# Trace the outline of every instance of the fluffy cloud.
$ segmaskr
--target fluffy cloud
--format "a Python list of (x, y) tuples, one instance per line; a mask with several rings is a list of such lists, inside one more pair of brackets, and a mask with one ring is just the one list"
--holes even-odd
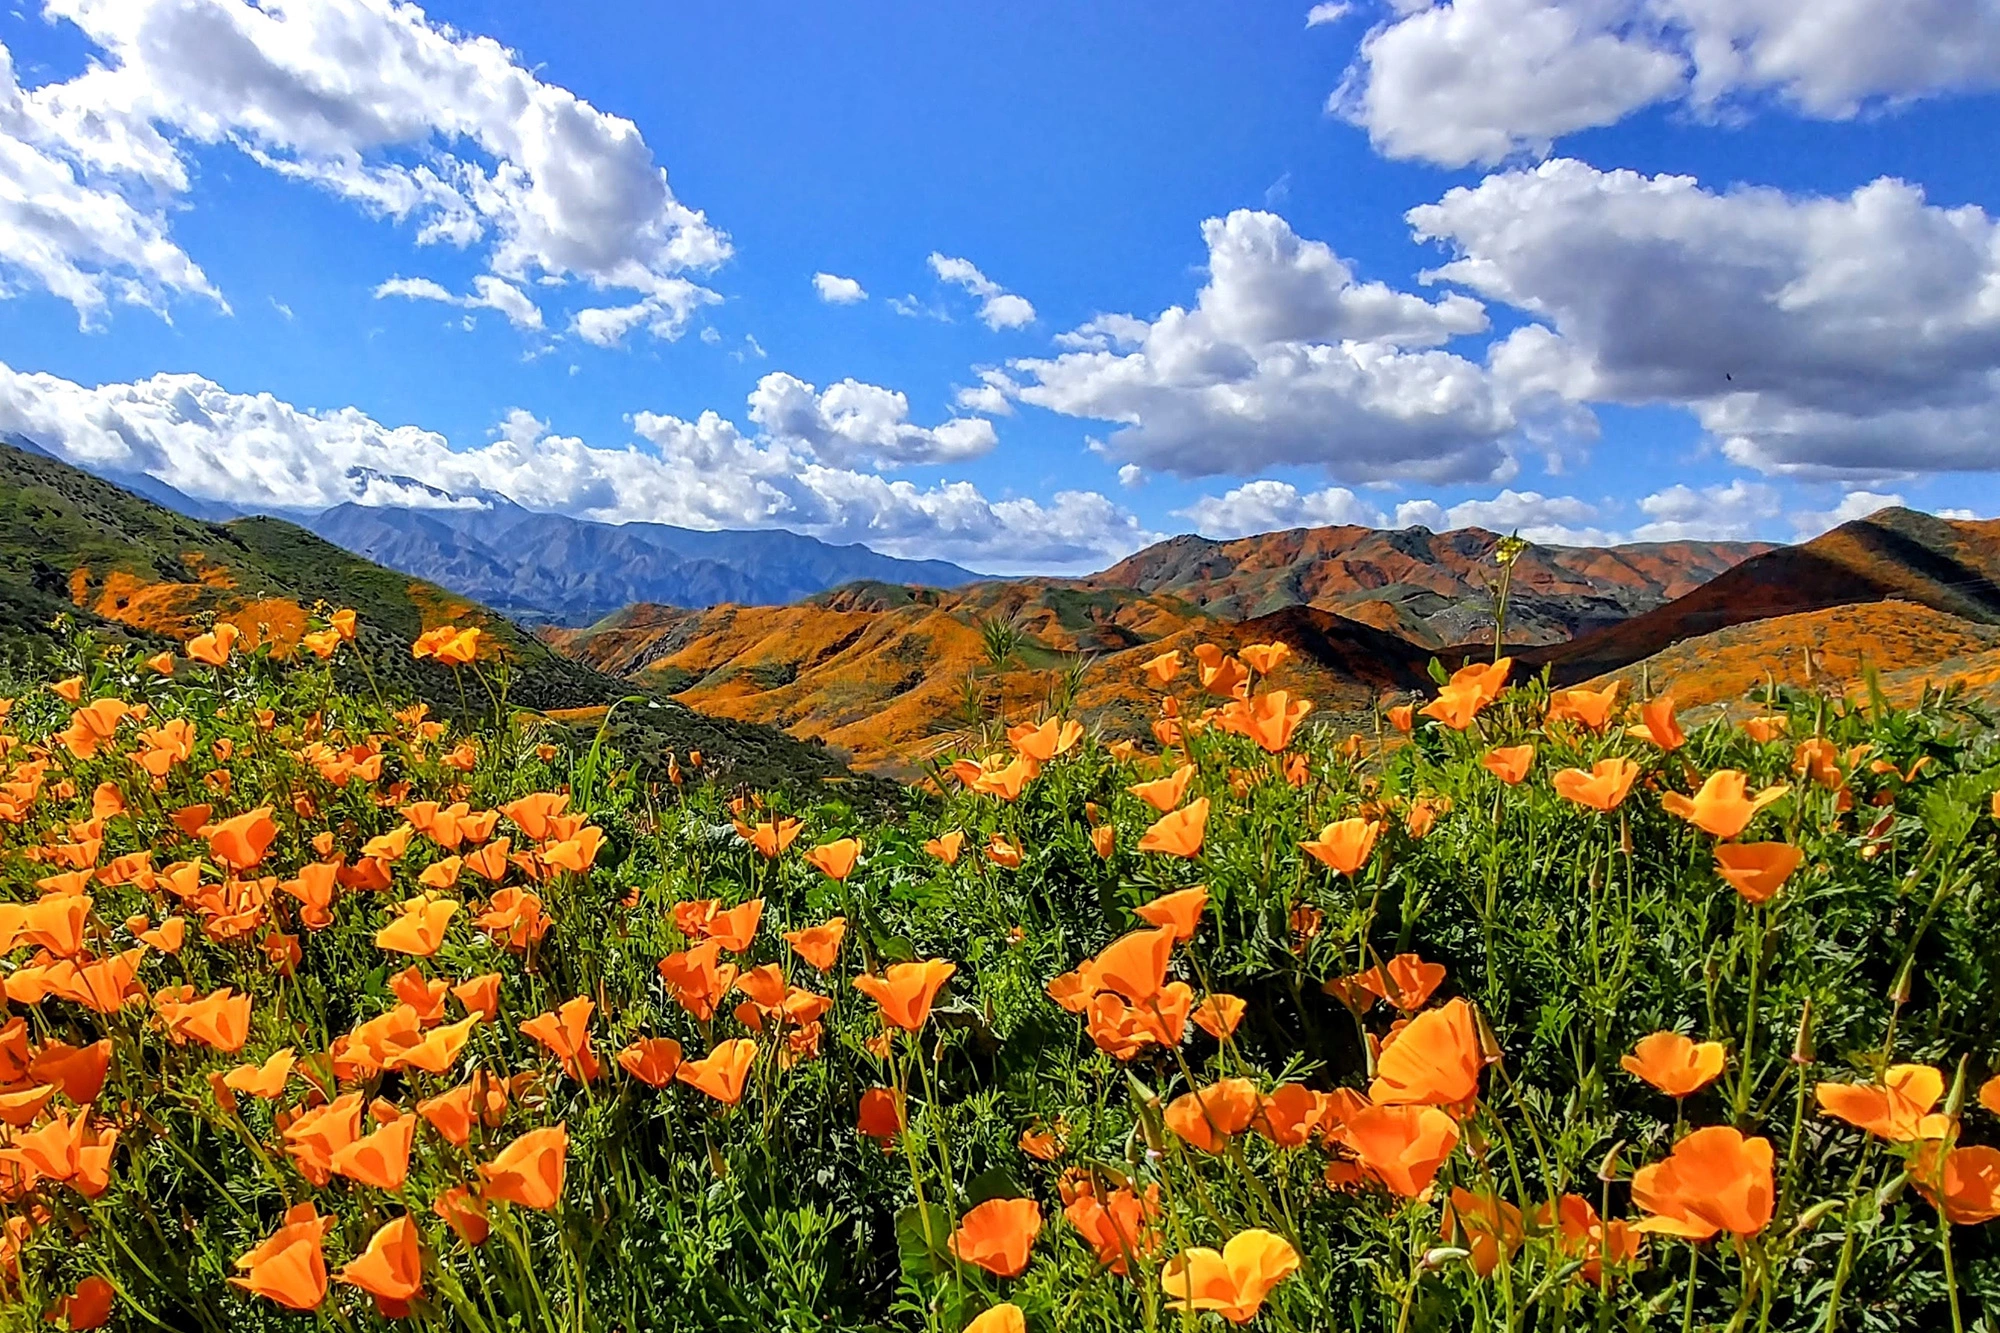
[(1297, 527), (1337, 525), (1380, 527), (1385, 523), (1384, 515), (1346, 488), (1334, 487), (1303, 493), (1290, 483), (1266, 479), (1248, 482), (1219, 497), (1205, 496), (1174, 515), (1188, 520), (1197, 532), (1214, 538), (1231, 538)]
[(1804, 115), (1848, 119), (1872, 106), (2000, 85), (2000, 9), (1982, 0), (1672, 0), (1396, 0), (1393, 17), (1370, 32), (1330, 107), (1366, 129), (1380, 152), (1452, 166), (1494, 162), (1517, 152), (1546, 152), (1554, 140), (1572, 131), (1610, 124), (1647, 105), (1684, 99), (1704, 115), (1745, 96), (1772, 96)]
[(1612, 545), (1624, 539), (1621, 535), (1597, 525), (1604, 515), (1599, 506), (1572, 496), (1546, 496), (1538, 492), (1506, 489), (1489, 499), (1471, 499), (1446, 508), (1430, 500), (1405, 501), (1396, 508), (1397, 526), (1424, 526), (1436, 531), (1475, 527), (1500, 532), (1515, 532), (1531, 542), (1560, 545)]
[(1548, 321), (1517, 330), (1491, 353), (1491, 366), (1512, 394), (1689, 406), (1733, 461), (1769, 473), (1874, 478), (1911, 470), (2000, 467), (1991, 443), (2000, 424), (2000, 225), (1977, 207), (1936, 207), (1913, 185), (1884, 178), (1842, 197), (1794, 197), (1769, 188), (1711, 192), (1691, 178), (1602, 170), (1560, 158), (1534, 168), (1494, 175), (1408, 214), (1419, 237), (1448, 242), (1456, 257), (1429, 277), (1463, 286)]
[(867, 300), (867, 293), (858, 280), (825, 272), (818, 272), (813, 275), (812, 284), (820, 300), (830, 304), (852, 304)]
[[(382, 0), (316, 0), (309, 4), (254, 4), (244, 0), (43, 0), (47, 16), (72, 22), (93, 45), (91, 64), (77, 77), (23, 93), (6, 64), (0, 74), (0, 240), (11, 282), (47, 288), (93, 320), (112, 301), (158, 306), (173, 294), (215, 295), (207, 278), (169, 238), (167, 220), (175, 197), (190, 188), (185, 152), (192, 145), (228, 143), (270, 170), (320, 187), (376, 215), (415, 225), (418, 244), (483, 245), (493, 282), (580, 281), (593, 289), (630, 291), (666, 311), (690, 305), (684, 272), (711, 269), (730, 255), (729, 239), (676, 197), (636, 127), (537, 77), (500, 44), (433, 24), (416, 5)], [(520, 322), (525, 306), (493, 288), (474, 295)], [(653, 317), (648, 327), (670, 337), (681, 324)]]
[(813, 456), (834, 463), (865, 462), (878, 467), (963, 460), (989, 452), (998, 441), (992, 423), (980, 417), (955, 417), (932, 429), (910, 423), (907, 397), (899, 392), (845, 378), (820, 393), (811, 385), (783, 372), (763, 376), (749, 398), (749, 416), (772, 440), (802, 448)]
[[(309, 411), (267, 394), (235, 394), (197, 375), (168, 375), (89, 388), (48, 374), (20, 373), (0, 364), (0, 433), (18, 432), (67, 460), (93, 469), (144, 472), (192, 496), (271, 510), (315, 510), (340, 503), (439, 503), (424, 486), (463, 497), (491, 490), (533, 508), (611, 522), (645, 519), (707, 529), (781, 526), (839, 542), (862, 541), (890, 553), (951, 558), (989, 568), (1098, 568), (1157, 536), (1101, 494), (1065, 490), (1048, 499), (989, 499), (968, 483), (915, 484), (840, 465), (838, 458), (901, 446), (911, 428), (876, 396), (887, 392), (848, 381), (820, 392), (786, 375), (767, 375), (753, 395), (751, 417), (772, 419), (758, 437), (711, 411), (692, 421), (644, 412), (632, 417), (637, 443), (607, 448), (555, 433), (526, 412), (509, 412), (491, 441), (456, 447), (442, 435), (413, 426), (386, 426), (355, 408)], [(931, 433), (942, 450), (965, 448), (948, 424)]]
[(991, 330), (1023, 328), (1034, 321), (1036, 311), (1027, 299), (1007, 291), (1000, 285), (990, 280), (969, 260), (947, 256), (935, 251), (928, 256), (929, 265), (940, 280), (960, 286), (981, 300), (979, 318)]
[(543, 316), (539, 307), (517, 287), (491, 275), (480, 275), (474, 278), (472, 293), (458, 297), (431, 279), (395, 277), (379, 285), (374, 292), (375, 298), (398, 297), (406, 299), (434, 301), (469, 309), (488, 308), (502, 313), (514, 327), (521, 329), (539, 329), (543, 327)]
[(1300, 238), (1275, 214), (1243, 210), (1203, 223), (1210, 275), (1191, 308), (1171, 307), (1149, 322), (1130, 315), (1101, 316), (1058, 340), (1063, 355), (1012, 362), (1022, 400), (1063, 414), (1119, 423), (1103, 447), (1112, 456), (1185, 475), (1212, 475), (1280, 465), (1318, 465), (1345, 482), (1408, 478), (1435, 482), (1496, 478), (1512, 468), (1503, 440), (1521, 424), (1514, 402), (1498, 394), (1485, 368), (1438, 345), (1488, 327), (1481, 303), (1452, 292), (1433, 301), (1354, 278), (1349, 266), (1325, 244)]
[(981, 384), (959, 388), (954, 399), (955, 405), (964, 411), (1003, 416), (1013, 416), (1014, 408), (1010, 395), (1018, 388), (1004, 371), (989, 368), (978, 371)]
[(1782, 510), (1780, 495), (1772, 486), (1739, 478), (1725, 484), (1696, 489), (1683, 484), (1673, 484), (1638, 501), (1648, 520), (1632, 532), (1633, 541), (1729, 540), (1743, 541), (1755, 539)]
[(1832, 509), (1821, 511), (1803, 511), (1794, 513), (1791, 518), (1799, 540), (1807, 540), (1842, 524), (1869, 516), (1884, 509), (1902, 505), (1904, 501), (1902, 495), (1878, 493), (1866, 490), (1849, 491)]
[(1309, 28), (1333, 23), (1345, 17), (1351, 10), (1351, 5), (1343, 0), (1325, 0), (1325, 2), (1313, 5), (1307, 15), (1306, 24)]

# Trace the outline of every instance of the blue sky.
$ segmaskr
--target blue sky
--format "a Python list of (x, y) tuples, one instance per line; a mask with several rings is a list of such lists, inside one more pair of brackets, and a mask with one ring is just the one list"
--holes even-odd
[(447, 3), (398, 10), (378, 0), (254, 6), (239, 0), (26, 0), (0, 21), (12, 71), (0, 84), (0, 421), (91, 467), (147, 470), (193, 494), (279, 509), (416, 499), (383, 474), (603, 519), (790, 528), (992, 570), (1097, 568), (1156, 535), (1194, 529), (1221, 536), (1309, 522), (1514, 526), (1543, 541), (1802, 536), (1892, 499), (1951, 513), (2000, 514), (1991, 469), (2000, 464), (2000, 171), (1989, 145), (2000, 102), (2000, 16), (1985, 0), (1871, 0), (1814, 9), (1773, 0), (1358, 0), (1350, 5), (1148, 3), (866, 6)]

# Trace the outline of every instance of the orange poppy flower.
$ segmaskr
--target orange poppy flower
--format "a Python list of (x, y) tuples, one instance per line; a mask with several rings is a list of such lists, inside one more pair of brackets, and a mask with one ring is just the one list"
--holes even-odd
[(1571, 722), (1594, 732), (1602, 732), (1607, 725), (1623, 683), (1615, 680), (1608, 686), (1598, 692), (1576, 687), (1551, 693), (1545, 720), (1550, 723)]
[(853, 872), (861, 850), (860, 839), (848, 837), (814, 847), (805, 854), (805, 860), (835, 881), (845, 881)]
[(1919, 1193), (1955, 1225), (1979, 1225), (2000, 1217), (2000, 1149), (1984, 1145), (1946, 1148), (1941, 1141), (1924, 1142), (1912, 1157), (1908, 1170)]
[(616, 1054), (617, 1064), (633, 1077), (655, 1088), (663, 1087), (672, 1081), (681, 1061), (681, 1047), (679, 1042), (669, 1038), (637, 1038)]
[(1980, 1105), (1997, 1116), (2000, 1116), (2000, 1075), (1995, 1075), (1981, 1084), (1977, 1094), (1977, 1099)]
[(93, 1274), (82, 1278), (70, 1294), (60, 1299), (48, 1318), (62, 1320), (72, 1333), (99, 1328), (109, 1321), (116, 1302), (117, 1289), (110, 1281), (101, 1276)]
[(1220, 1252), (1206, 1247), (1190, 1247), (1169, 1261), (1160, 1275), (1161, 1291), (1170, 1297), (1169, 1306), (1178, 1310), (1215, 1311), (1231, 1323), (1244, 1324), (1254, 1319), (1270, 1292), (1299, 1268), (1299, 1258), (1292, 1246), (1279, 1236), (1261, 1229), (1249, 1229), (1232, 1236)]
[(1038, 725), (1025, 724), (1009, 729), (1008, 740), (1020, 754), (1039, 763), (1046, 763), (1073, 748), (1083, 735), (1083, 726), (1076, 721), (1051, 718)]
[(1552, 777), (1552, 785), (1557, 794), (1570, 801), (1604, 813), (1612, 812), (1624, 801), (1640, 771), (1638, 765), (1629, 759), (1618, 757), (1599, 760), (1589, 772), (1573, 768), (1562, 769)]
[(758, 897), (726, 911), (717, 912), (708, 923), (708, 938), (727, 950), (740, 953), (748, 950), (754, 940), (764, 906), (764, 900)]
[(746, 1081), (756, 1059), (758, 1048), (754, 1040), (743, 1038), (720, 1043), (706, 1058), (684, 1061), (676, 1070), (676, 1079), (727, 1105), (735, 1105), (741, 1100)]
[(1928, 1065), (1907, 1064), (1888, 1067), (1880, 1086), (1820, 1083), (1814, 1091), (1821, 1111), (1895, 1143), (1940, 1138), (1950, 1131), (1950, 1117), (1932, 1112), (1945, 1090), (1943, 1075)]
[(1750, 739), (1759, 744), (1766, 744), (1789, 730), (1789, 717), (1782, 715), (1764, 715), (1745, 719), (1739, 724), (1740, 728)]
[(57, 1092), (53, 1085), (39, 1084), (17, 1090), (0, 1092), (0, 1123), (18, 1129), (26, 1128), (38, 1118)]
[(295, 1062), (295, 1048), (285, 1047), (275, 1053), (262, 1064), (245, 1064), (230, 1070), (222, 1076), (224, 1084), (233, 1091), (268, 1100), (281, 1096)]
[(1477, 1096), (1479, 1075), (1483, 1064), (1474, 1017), (1469, 1003), (1457, 997), (1442, 1006), (1416, 1015), (1382, 1048), (1368, 1095), (1378, 1105), (1421, 1103), (1448, 1107), (1467, 1102)]
[(1182, 665), (1180, 650), (1173, 650), (1154, 657), (1141, 664), (1141, 670), (1149, 682), (1158, 688), (1165, 688), (1179, 673)]
[(1839, 788), (1843, 781), (1839, 752), (1830, 740), (1824, 737), (1814, 736), (1800, 741), (1796, 749), (1792, 768), (1795, 774), (1804, 777), (1829, 790)]
[(445, 980), (430, 981), (415, 964), (388, 979), (390, 991), (402, 1002), (408, 1004), (417, 1011), (420, 1021), (427, 1026), (443, 1020), (444, 1006), (450, 983)]
[(1453, 1189), (1444, 1207), (1444, 1217), (1438, 1233), (1447, 1240), (1462, 1239), (1471, 1256), (1472, 1271), (1483, 1277), (1492, 1277), (1494, 1270), (1519, 1249), (1526, 1230), (1521, 1224), (1521, 1210), (1505, 1200), (1463, 1189)]
[(223, 987), (202, 998), (182, 1006), (169, 1029), (181, 1039), (192, 1039), (221, 1052), (232, 1052), (240, 1049), (247, 1040), (252, 999), (248, 994), (235, 995), (230, 987)]
[(225, 621), (216, 623), (211, 631), (197, 636), (187, 642), (183, 648), (189, 658), (218, 668), (226, 663), (241, 632), (235, 625)]
[(584, 874), (592, 867), (603, 842), (603, 830), (593, 825), (585, 825), (572, 837), (551, 844), (542, 850), (542, 858), (548, 865), (577, 874)]
[(290, 1309), (309, 1310), (317, 1308), (326, 1295), (328, 1279), (322, 1248), (324, 1235), (337, 1219), (319, 1217), (310, 1201), (292, 1206), (285, 1215), (283, 1224), (273, 1235), (234, 1262), (237, 1268), (245, 1271), (246, 1276), (228, 1278), (230, 1284)]
[(963, 1333), (1026, 1333), (1025, 1316), (1019, 1308), (1011, 1303), (1002, 1303), (990, 1307), (978, 1315), (965, 1325)]
[(591, 1049), (589, 1023), (595, 1004), (588, 996), (578, 996), (567, 1001), (555, 1011), (542, 1013), (520, 1025), (521, 1032), (535, 1040), (558, 1058), (566, 1075), (580, 1082), (589, 1083), (597, 1077), (600, 1067)]
[(1701, 1241), (1725, 1230), (1739, 1236), (1754, 1235), (1770, 1222), (1774, 1207), (1773, 1154), (1770, 1142), (1762, 1137), (1747, 1138), (1727, 1125), (1698, 1129), (1678, 1142), (1667, 1159), (1638, 1168), (1630, 1184), (1633, 1202), (1650, 1215), (1636, 1224), (1636, 1229)]
[(1665, 792), (1661, 798), (1662, 807), (1667, 811), (1722, 839), (1733, 838), (1742, 832), (1763, 808), (1781, 798), (1790, 790), (1788, 784), (1776, 784), (1761, 791), (1754, 797), (1746, 797), (1746, 776), (1739, 771), (1726, 769), (1711, 774), (1692, 798), (1677, 792)]
[(1128, 1276), (1132, 1259), (1149, 1260), (1159, 1251), (1160, 1235), (1152, 1223), (1161, 1214), (1158, 1184), (1152, 1184), (1142, 1197), (1126, 1186), (1113, 1189), (1101, 1200), (1088, 1188), (1068, 1201), (1063, 1215), (1093, 1249), (1098, 1264), (1118, 1276)]
[(970, 784), (973, 790), (981, 794), (992, 795), (1009, 802), (1017, 799), (1028, 782), (1039, 773), (1039, 762), (1025, 755), (1020, 755), (1004, 765), (989, 771), (982, 767)]
[(477, 1246), (483, 1244), (490, 1234), (490, 1222), (486, 1215), (484, 1204), (469, 1186), (461, 1184), (454, 1186), (438, 1195), (433, 1204), (433, 1213), (445, 1221), (454, 1233), (468, 1245)]
[(806, 927), (785, 933), (784, 938), (801, 959), (817, 970), (824, 972), (831, 970), (837, 961), (846, 930), (845, 917), (836, 916), (817, 926)]
[(1751, 904), (1767, 903), (1802, 862), (1804, 850), (1790, 844), (1780, 842), (1743, 843), (1721, 843), (1715, 848), (1717, 873)]
[(1353, 877), (1368, 860), (1380, 831), (1379, 822), (1355, 817), (1331, 823), (1323, 828), (1317, 839), (1300, 842), (1301, 848), (1321, 863), (1349, 877)]
[(363, 1253), (344, 1267), (339, 1274), (339, 1281), (370, 1293), (375, 1299), (379, 1312), (389, 1318), (406, 1317), (409, 1311), (408, 1302), (421, 1295), (423, 1266), (420, 1235), (412, 1217), (406, 1214), (383, 1225), (372, 1236)]
[(1233, 696), (1240, 687), (1247, 687), (1249, 673), (1243, 663), (1216, 645), (1204, 643), (1196, 646), (1193, 651), (1197, 662), (1197, 674), (1203, 689), (1212, 694), (1223, 697)]
[(1191, 1011), (1190, 1017), (1201, 1028), (1219, 1041), (1227, 1040), (1239, 1025), (1246, 1010), (1246, 1003), (1238, 997), (1224, 993), (1211, 993)]
[(568, 806), (569, 798), (568, 793), (538, 792), (523, 797), (500, 807), (500, 811), (533, 842), (545, 841), (550, 835), (550, 821), (561, 816)]
[(1114, 852), (1116, 844), (1116, 831), (1113, 825), (1107, 823), (1091, 828), (1089, 838), (1093, 849), (1100, 859), (1109, 860)]
[[(1574, 1194), (1565, 1194), (1557, 1201), (1556, 1220), (1559, 1247), (1564, 1254), (1586, 1260), (1577, 1274), (1578, 1280), (1588, 1285), (1597, 1285), (1601, 1278), (1601, 1263), (1607, 1261), (1616, 1266), (1630, 1264), (1641, 1255), (1645, 1236), (1621, 1219), (1604, 1223), (1589, 1200)], [(1550, 1226), (1549, 1207), (1545, 1204), (1536, 1211), (1538, 1225)]]
[(1261, 675), (1268, 675), (1278, 670), (1295, 656), (1291, 646), (1281, 641), (1248, 645), (1239, 650), (1238, 656), (1248, 665)]
[(1674, 697), (1669, 694), (1657, 697), (1645, 703), (1641, 708), (1641, 723), (1626, 729), (1628, 734), (1647, 741), (1664, 751), (1674, 751), (1685, 745), (1686, 737), (1676, 718)]
[(719, 963), (722, 944), (710, 939), (699, 946), (663, 958), (658, 965), (659, 972), (678, 1002), (699, 1021), (706, 1022), (712, 1018), (716, 1008), (734, 985), (737, 974), (736, 965)]
[(383, 834), (371, 838), (363, 845), (360, 855), (366, 858), (380, 858), (391, 861), (400, 860), (406, 853), (415, 831), (411, 825), (404, 823)]
[(390, 1069), (415, 1069), (435, 1075), (443, 1075), (457, 1062), (470, 1036), (471, 1029), (483, 1020), (480, 1014), (475, 1013), (462, 1020), (433, 1029), (419, 1041), (406, 1047), (384, 1062), (384, 1067)]
[(1477, 689), (1462, 686), (1448, 685), (1440, 690), (1437, 697), (1418, 711), (1424, 716), (1432, 718), (1454, 731), (1464, 731), (1472, 725), (1478, 714), (1490, 702), (1490, 698)]
[(485, 1200), (511, 1203), (543, 1212), (555, 1208), (560, 1202), (564, 1183), (568, 1142), (565, 1124), (529, 1131), (513, 1141), (490, 1162), (477, 1168), (485, 1183), (481, 1194)]
[(1128, 786), (1127, 790), (1161, 813), (1170, 812), (1180, 805), (1189, 784), (1197, 770), (1193, 764), (1183, 764), (1167, 777)]
[(1106, 947), (1089, 966), (1093, 991), (1107, 989), (1116, 991), (1132, 1004), (1144, 1005), (1160, 994), (1176, 936), (1171, 926), (1132, 931)]
[(360, 1133), (362, 1098), (360, 1092), (349, 1092), (326, 1104), (303, 1112), (282, 1127), (281, 1134), (286, 1152), (309, 1182), (323, 1188), (332, 1178), (332, 1158), (336, 1152), (354, 1142)]
[(1495, 748), (1484, 755), (1481, 762), (1485, 769), (1509, 785), (1516, 785), (1525, 779), (1532, 766), (1536, 753), (1536, 748), (1532, 743), (1513, 747)]
[(1159, 852), (1169, 855), (1188, 858), (1198, 855), (1202, 847), (1210, 805), (1206, 796), (1196, 799), (1183, 808), (1163, 816), (1148, 828), (1137, 844), (1140, 852)]
[[(106, 1079), (112, 1054), (112, 1044), (109, 1038), (79, 1047), (57, 1040), (46, 1041), (36, 1050), (29, 1061), (26, 1076), (32, 1083), (52, 1085), (77, 1106), (87, 1106), (97, 1098)], [(0, 1053), (0, 1071), (8, 1064), (4, 1053)], [(21, 1051), (26, 1049), (24, 1036)]]
[(508, 1099), (507, 1084), (481, 1071), (467, 1082), (449, 1091), (418, 1102), (415, 1113), (457, 1148), (466, 1148), (474, 1124), (495, 1129), (503, 1122)]
[(393, 1192), (401, 1190), (406, 1179), (417, 1117), (403, 1115), (342, 1147), (332, 1154), (330, 1165), (335, 1174), (378, 1189)]
[(1338, 1133), (1339, 1140), (1352, 1150), (1364, 1168), (1393, 1192), (1404, 1198), (1416, 1198), (1428, 1188), (1436, 1173), (1458, 1144), (1459, 1130), (1451, 1116), (1431, 1105), (1385, 1105), (1365, 1107), (1346, 1117)]
[(939, 991), (956, 971), (956, 964), (943, 960), (891, 964), (882, 977), (867, 975), (856, 976), (853, 983), (856, 989), (874, 999), (885, 1023), (912, 1032), (919, 1030), (928, 1018)]
[(240, 872), (261, 864), (266, 851), (277, 836), (278, 828), (272, 817), (272, 806), (261, 806), (255, 809), (215, 824), (206, 834), (212, 854), (231, 869)]
[(925, 851), (947, 865), (955, 865), (963, 846), (965, 834), (958, 830), (949, 830), (924, 842)]
[(863, 1091), (859, 1099), (857, 1117), (857, 1131), (863, 1135), (886, 1143), (902, 1133), (907, 1123), (905, 1097), (901, 1089), (889, 1087), (872, 1087)]
[(1207, 887), (1197, 887), (1166, 894), (1134, 909), (1135, 915), (1154, 926), (1172, 928), (1177, 943), (1192, 939), (1199, 926), (1209, 897)]
[(1630, 1054), (1620, 1058), (1623, 1068), (1663, 1093), (1676, 1098), (1683, 1098), (1706, 1086), (1720, 1076), (1726, 1064), (1726, 1051), (1720, 1042), (1695, 1043), (1683, 1034), (1661, 1030), (1641, 1039)]
[(985, 853), (989, 860), (1004, 868), (1017, 870), (1025, 858), (1020, 846), (1008, 840), (996, 830), (990, 837)]
[(1243, 1078), (1227, 1078), (1201, 1089), (1181, 1095), (1168, 1104), (1164, 1112), (1165, 1124), (1181, 1139), (1204, 1152), (1220, 1154), (1228, 1139), (1243, 1132), (1250, 1127), (1260, 1108), (1260, 1096), (1253, 1082)]
[(1386, 711), (1386, 716), (1389, 723), (1396, 731), (1407, 734), (1413, 730), (1415, 711), (1415, 704), (1403, 704), (1390, 707)]
[(459, 1000), (469, 1014), (475, 1014), (483, 1020), (492, 1020), (498, 1013), (501, 974), (494, 972), (480, 975), (453, 986), (450, 993)]
[(1043, 1223), (1039, 1206), (1032, 1199), (994, 1198), (967, 1211), (949, 1242), (950, 1252), (962, 1262), (973, 1264), (1001, 1278), (1018, 1277), (1027, 1267), (1033, 1245)]
[(1269, 753), (1280, 753), (1289, 747), (1296, 728), (1312, 710), (1313, 702), (1309, 699), (1292, 699), (1286, 691), (1278, 690), (1254, 698), (1245, 703), (1237, 717), (1242, 733)]
[(1446, 978), (1447, 971), (1443, 964), (1427, 962), (1415, 953), (1403, 953), (1364, 972), (1328, 983), (1326, 990), (1357, 1008), (1364, 1008), (1371, 1002), (1359, 999), (1363, 995), (1386, 1001), (1405, 1013), (1413, 1013), (1420, 1009)]
[(767, 858), (775, 858), (790, 846), (800, 833), (802, 826), (798, 819), (785, 818), (772, 823), (761, 823), (752, 828), (738, 825), (739, 834)]
[(423, 957), (432, 956), (442, 944), (449, 922), (460, 906), (456, 900), (426, 894), (398, 904), (398, 915), (387, 925), (377, 931), (374, 941), (378, 948)]

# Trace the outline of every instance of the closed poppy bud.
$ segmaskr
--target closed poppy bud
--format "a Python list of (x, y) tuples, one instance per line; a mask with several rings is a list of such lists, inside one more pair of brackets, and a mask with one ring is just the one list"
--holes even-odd
[(905, 1096), (899, 1088), (875, 1087), (864, 1091), (860, 1096), (857, 1120), (857, 1131), (861, 1134), (887, 1143), (902, 1132), (906, 1125)]
[(1101, 859), (1109, 860), (1114, 853), (1116, 841), (1116, 831), (1113, 825), (1106, 823), (1091, 829), (1089, 835), (1093, 849)]

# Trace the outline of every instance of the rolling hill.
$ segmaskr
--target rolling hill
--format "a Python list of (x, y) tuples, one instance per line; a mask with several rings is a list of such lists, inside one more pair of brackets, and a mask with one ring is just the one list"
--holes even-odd
[[(1080, 582), (1091, 589), (1130, 588), (1173, 595), (1222, 618), (1244, 619), (1298, 604), (1332, 611), (1435, 649), (1492, 639), (1493, 588), (1498, 572), (1493, 556), (1501, 535), (1475, 527), (1436, 534), (1422, 527), (1393, 530), (1341, 526), (1285, 530), (1225, 542), (1189, 535), (1155, 544)], [(1509, 643), (1540, 645), (1565, 642), (1667, 604), (1771, 546), (1759, 543), (1677, 542), (1593, 548), (1532, 545), (1515, 565), (1508, 624)]]
[[(1075, 671), (1075, 713), (1117, 735), (1144, 737), (1158, 697), (1141, 685), (1138, 666), (1155, 654), (1206, 640), (1229, 646), (1282, 639), (1299, 655), (1272, 683), (1316, 700), (1319, 715), (1364, 724), (1381, 693), (1418, 684), (1432, 653), (1399, 637), (1318, 609), (1294, 606), (1243, 621), (1216, 618), (1174, 597), (1023, 581), (979, 584), (957, 591), (863, 585), (788, 607), (721, 607), (700, 611), (635, 606), (585, 630), (543, 629), (544, 639), (597, 669), (655, 685), (703, 712), (761, 722), (841, 747), (861, 766), (910, 777), (946, 738), (961, 734), (970, 719), (969, 697), (983, 696), (1013, 720), (1030, 715)], [(1005, 669), (992, 670), (988, 650), (989, 626), (1018, 639)]]
[[(556, 653), (496, 612), (430, 583), (387, 570), (283, 520), (255, 516), (218, 524), (192, 519), (39, 452), (0, 442), (0, 645), (14, 661), (46, 655), (58, 640), (54, 621), (65, 615), (109, 637), (127, 639), (147, 650), (178, 643), (221, 620), (238, 625), (248, 647), (268, 643), (275, 654), (292, 652), (314, 606), (355, 608), (362, 623), (360, 645), (384, 689), (429, 699), (440, 712), (456, 711), (458, 696), (444, 672), (412, 660), (408, 645), (424, 629), (447, 623), (482, 626), (513, 675), (510, 703), (594, 722), (608, 705), (634, 692), (631, 685)], [(719, 777), (760, 785), (851, 779), (837, 756), (771, 729), (705, 716), (672, 701), (651, 696), (617, 714), (613, 730), (627, 750), (642, 759), (697, 748), (714, 757)], [(369, 688), (357, 670), (346, 684), (357, 690)]]
[(1804, 544), (1773, 549), (1752, 557), (1667, 604), (1566, 643), (1525, 649), (1518, 655), (1529, 665), (1550, 664), (1558, 682), (1578, 681), (1617, 671), (1686, 641), (1734, 627), (1838, 607), (1894, 599), (1982, 625), (2000, 625), (2000, 521), (1947, 520), (1899, 507), (1842, 525)]

